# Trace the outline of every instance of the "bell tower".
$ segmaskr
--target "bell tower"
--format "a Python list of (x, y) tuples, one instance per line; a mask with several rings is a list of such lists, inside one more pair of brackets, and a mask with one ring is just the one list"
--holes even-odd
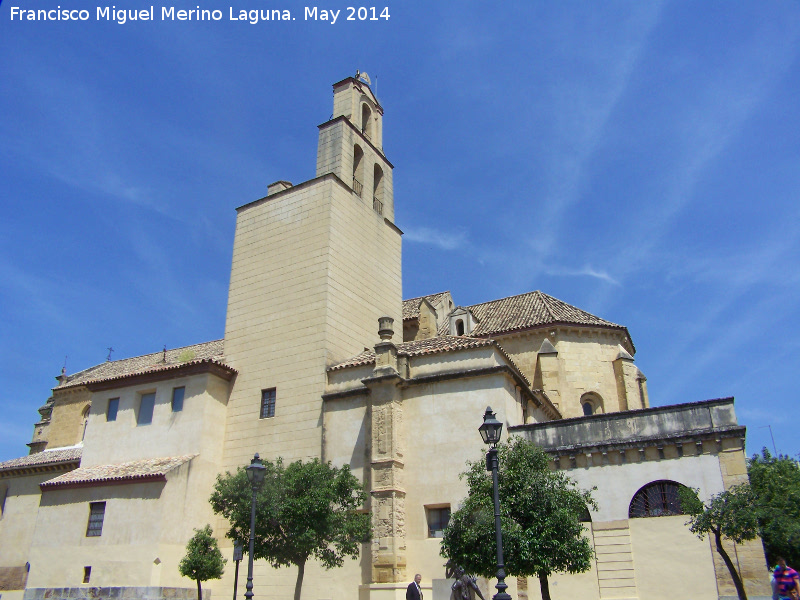
[(382, 108), (367, 83), (349, 77), (334, 85), (333, 118), (319, 126), (316, 177), (295, 185), (282, 180), (269, 186), (267, 196), (238, 207), (224, 345), (225, 362), (238, 371), (228, 404), (223, 468), (232, 469), (247, 463), (256, 451), (265, 457), (290, 460), (320, 457), (322, 448), (321, 412), (327, 367), (359, 353), (375, 344), (375, 323), (385, 314), (402, 323), (401, 270), (401, 231), (393, 224), (392, 166), (382, 153)]
[(392, 174), (393, 166), (383, 154), (382, 138), (383, 130), (383, 109), (369, 86), (358, 78), (348, 78), (334, 84), (334, 102), (332, 118), (319, 126), (319, 140), (317, 158), (317, 176), (333, 173), (353, 189), (354, 193), (368, 205), (372, 205), (374, 211), (393, 222), (394, 216)]

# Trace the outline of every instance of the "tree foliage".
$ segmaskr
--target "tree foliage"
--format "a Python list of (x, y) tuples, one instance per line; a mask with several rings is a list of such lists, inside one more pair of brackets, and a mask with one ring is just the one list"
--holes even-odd
[[(590, 508), (597, 508), (590, 491), (580, 490), (564, 472), (550, 470), (548, 456), (531, 442), (516, 437), (499, 446), (499, 489), (505, 568), (510, 576), (535, 576), (539, 578), (543, 599), (550, 600), (548, 578), (554, 572), (578, 573), (589, 570), (594, 553), (590, 542), (583, 534), (584, 528), (579, 519)], [(468, 470), (460, 476), (468, 481), (468, 497), (453, 515), (444, 533), (441, 554), (473, 574), (492, 577), (497, 573), (492, 480), (483, 460), (468, 463)]]
[(771, 564), (780, 556), (784, 557), (789, 565), (800, 566), (800, 466), (797, 461), (787, 456), (772, 456), (767, 449), (763, 447), (761, 455), (756, 454), (749, 460), (748, 471), (750, 482), (755, 498), (762, 538)]
[(220, 579), (223, 573), (226, 560), (222, 556), (217, 541), (213, 536), (211, 526), (207, 525), (201, 529), (195, 529), (195, 534), (188, 542), (185, 555), (179, 564), (180, 574), (190, 578), (197, 582), (198, 600), (202, 599), (201, 582), (213, 579)]
[[(254, 558), (267, 560), (274, 567), (297, 565), (298, 571), (294, 600), (299, 600), (306, 562), (311, 558), (317, 559), (326, 569), (342, 566), (345, 556), (358, 557), (361, 543), (368, 540), (370, 535), (369, 515), (358, 511), (365, 503), (366, 495), (358, 480), (351, 473), (348, 466), (337, 468), (316, 458), (308, 462), (297, 461), (285, 466), (279, 457), (276, 462), (264, 461), (266, 474), (264, 483), (257, 497)], [(252, 491), (245, 469), (241, 466), (235, 474), (218, 475), (210, 501), (214, 512), (225, 517), (231, 525), (225, 536), (233, 540), (249, 541)]]
[(723, 537), (738, 543), (757, 538), (759, 528), (754, 494), (747, 484), (732, 487), (732, 488), (712, 497), (709, 502), (704, 504), (698, 497), (698, 490), (685, 487), (680, 487), (679, 494), (682, 510), (691, 517), (687, 524), (692, 532), (702, 539), (707, 535), (713, 535), (716, 548), (727, 567), (733, 580), (740, 600), (747, 600), (746, 593), (740, 576), (722, 543)]

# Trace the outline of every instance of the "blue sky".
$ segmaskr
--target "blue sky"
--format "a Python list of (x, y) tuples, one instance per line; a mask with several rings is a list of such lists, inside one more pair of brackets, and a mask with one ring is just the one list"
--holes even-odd
[[(748, 426), (748, 453), (767, 446), (792, 455), (799, 453), (797, 375), (800, 371), (800, 116), (800, 5), (796, 1), (736, 2), (391, 2), (388, 21), (347, 22), (346, 3), (319, 8), (342, 9), (338, 23), (303, 21), (303, 3), (242, 1), (154, 4), (157, 18), (161, 7), (222, 9), (220, 22), (139, 21), (122, 24), (94, 19), (97, 5), (85, 0), (4, 0), (0, 9), (0, 196), (4, 210), (0, 225), (0, 460), (25, 455), (37, 415), (65, 361), (69, 374), (105, 360), (111, 346), (117, 359), (223, 337), (236, 207), (265, 195), (267, 184), (282, 178), (298, 183), (314, 176), (317, 126), (331, 116), (331, 84), (362, 69), (371, 75), (384, 108), (384, 150), (394, 165), (396, 221), (404, 233), (404, 297), (451, 290), (457, 304), (466, 305), (538, 289), (630, 329), (654, 406), (735, 395), (739, 421)], [(10, 21), (11, 8), (88, 8), (92, 18), (84, 22)], [(292, 9), (296, 21), (251, 23), (227, 19), (229, 7)], [(119, 8), (145, 8), (151, 4), (130, 0)]]

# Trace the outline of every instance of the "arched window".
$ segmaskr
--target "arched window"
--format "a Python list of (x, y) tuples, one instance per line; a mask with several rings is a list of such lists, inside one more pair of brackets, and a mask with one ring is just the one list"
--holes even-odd
[(633, 497), (629, 509), (629, 518), (667, 516), (684, 514), (681, 509), (678, 490), (683, 486), (677, 482), (666, 480), (660, 480), (648, 484), (639, 489)]
[(359, 197), (363, 197), (364, 167), (363, 168), (364, 158), (364, 153), (360, 146), (356, 145), (354, 147), (353, 162), (353, 189)]
[(86, 431), (88, 424), (88, 420), (90, 409), (90, 405), (87, 405), (83, 410), (81, 414), (80, 437), (79, 441), (83, 441), (85, 437)]
[(464, 322), (461, 318), (456, 321), (456, 335), (461, 336), (463, 336), (465, 332)]
[(378, 164), (374, 164), (373, 189), (373, 209), (379, 214), (383, 214), (383, 172), (381, 168)]
[(582, 395), (580, 400), (581, 408), (582, 406), (583, 415), (588, 416), (604, 412), (603, 409), (603, 399), (597, 394), (593, 392)]
[(369, 139), (371, 136), (371, 111), (369, 107), (366, 103), (362, 103), (361, 126), (361, 130), (364, 135)]

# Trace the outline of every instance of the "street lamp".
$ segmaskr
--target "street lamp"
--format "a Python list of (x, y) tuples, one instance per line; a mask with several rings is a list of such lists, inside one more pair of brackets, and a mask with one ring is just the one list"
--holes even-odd
[(484, 415), (484, 421), (479, 430), (485, 444), (490, 446), (486, 456), (487, 464), (487, 470), (492, 472), (495, 526), (497, 553), (497, 593), (493, 596), (493, 600), (511, 600), (511, 596), (505, 592), (508, 587), (504, 580), (506, 575), (504, 567), (498, 484), (498, 454), (497, 445), (500, 440), (503, 424), (495, 418), (495, 414), (488, 406)]
[(250, 464), (245, 470), (252, 489), (251, 512), (248, 565), (248, 574), (245, 597), (248, 600), (252, 600), (253, 596), (253, 562), (255, 531), (256, 501), (258, 491), (263, 485), (266, 472), (266, 468), (261, 461), (258, 453), (256, 453)]

